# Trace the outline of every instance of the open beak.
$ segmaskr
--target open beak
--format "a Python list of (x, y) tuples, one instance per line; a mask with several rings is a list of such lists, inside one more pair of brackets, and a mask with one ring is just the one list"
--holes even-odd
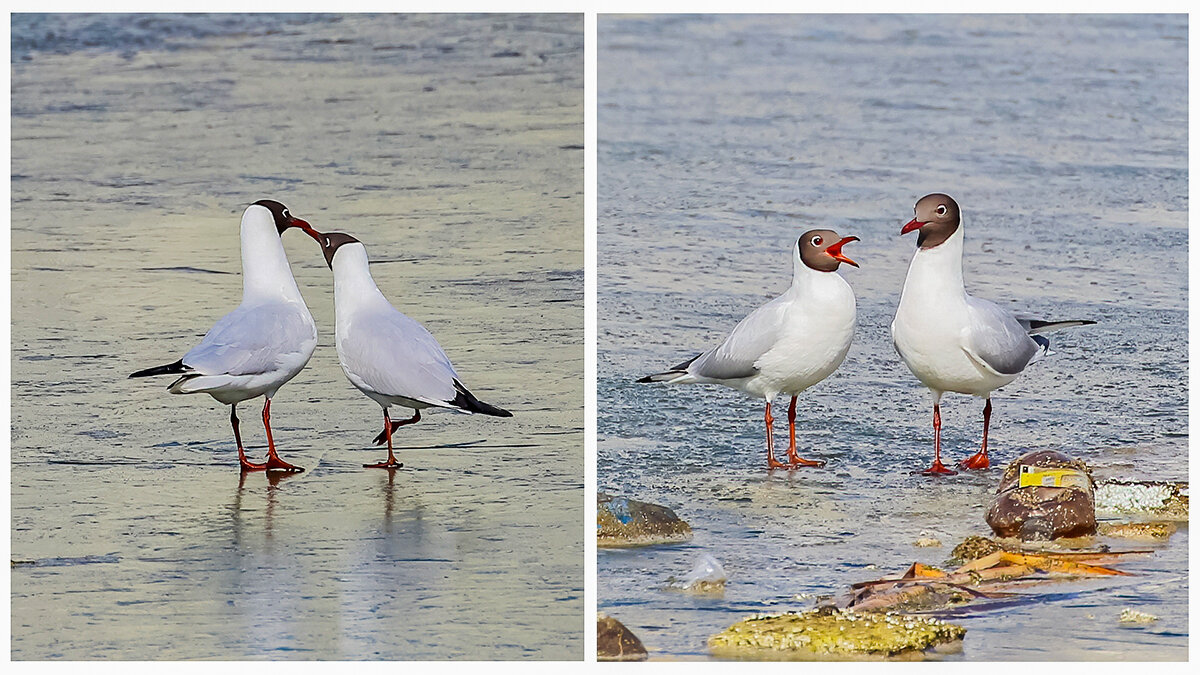
[(825, 251), (828, 255), (841, 262), (857, 267), (860, 267), (856, 262), (844, 255), (841, 251), (842, 247), (847, 243), (860, 240), (855, 236), (844, 237), (843, 239), (828, 247)]
[(901, 231), (901, 235), (907, 234), (913, 231), (918, 230), (928, 222), (920, 222), (915, 218), (905, 224)]

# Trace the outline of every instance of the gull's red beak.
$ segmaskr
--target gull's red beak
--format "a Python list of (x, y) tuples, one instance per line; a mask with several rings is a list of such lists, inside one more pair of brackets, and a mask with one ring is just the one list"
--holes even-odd
[(901, 235), (907, 234), (911, 232), (919, 229), (927, 223), (925, 222), (921, 222), (914, 218), (903, 227), (901, 231)]
[(842, 247), (847, 243), (855, 241), (859, 241), (859, 238), (852, 236), (843, 238), (839, 241), (825, 249), (826, 253), (838, 261), (854, 266), (859, 267), (858, 263), (844, 255), (841, 251)]
[(298, 218), (293, 218), (291, 222), (291, 226), (299, 228), (319, 243), (321, 240), (321, 234), (313, 228), (308, 222)]

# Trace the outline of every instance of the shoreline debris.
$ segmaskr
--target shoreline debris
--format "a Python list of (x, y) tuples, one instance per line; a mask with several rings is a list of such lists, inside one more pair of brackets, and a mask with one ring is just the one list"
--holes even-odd
[(1115, 551), (1106, 550), (1062, 551), (1031, 551), (1008, 547), (984, 537), (972, 536), (954, 548), (953, 557), (963, 564), (949, 572), (918, 562), (899, 575), (854, 584), (838, 605), (858, 611), (882, 611), (933, 612), (956, 608), (981, 600), (1020, 599), (1026, 595), (1011, 591), (1036, 583), (1092, 576), (1130, 576), (1130, 573), (1108, 566), (1117, 563), (1131, 555), (1153, 553), (1147, 550)]
[(1189, 485), (1185, 482), (1139, 481), (1104, 480), (1097, 483), (1095, 490), (1096, 509), (1101, 512), (1120, 514), (1144, 514), (1156, 520), (1188, 520), (1189, 506)]
[(727, 577), (724, 569), (718, 560), (709, 553), (701, 553), (691, 571), (682, 579), (669, 578), (667, 590), (675, 591), (699, 595), (719, 595), (724, 593)]

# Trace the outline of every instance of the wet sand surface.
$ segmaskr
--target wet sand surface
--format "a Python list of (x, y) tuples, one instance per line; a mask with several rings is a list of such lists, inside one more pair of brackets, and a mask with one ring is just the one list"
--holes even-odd
[[(676, 16), (600, 18), (599, 31), (598, 487), (602, 491), (670, 506), (696, 530), (690, 545), (599, 552), (598, 607), (632, 628), (656, 659), (704, 658), (707, 638), (752, 612), (802, 610), (857, 583), (902, 570), (915, 560), (940, 566), (964, 535), (988, 533), (983, 517), (1004, 465), (1026, 449), (1055, 448), (1084, 458), (1101, 478), (1187, 480), (1187, 30), (1182, 17)], [(967, 290), (1033, 316), (1095, 319), (1098, 325), (1051, 335), (1055, 353), (995, 395), (990, 444), (994, 468), (938, 481), (910, 474), (932, 461), (930, 396), (894, 354), (889, 330), (916, 238), (898, 236), (919, 196), (949, 191), (965, 210)], [(797, 426), (801, 455), (829, 461), (826, 469), (766, 472), (761, 403), (721, 387), (641, 385), (632, 382), (713, 346), (750, 310), (785, 290), (791, 274), (790, 249), (801, 232), (821, 226), (863, 239), (843, 249), (863, 267), (841, 269), (858, 297), (858, 329), (840, 371), (800, 396)], [(943, 658), (973, 660), (1186, 659), (1189, 531), (1185, 525), (1152, 556), (1128, 563), (1129, 579), (1058, 584), (1031, 602), (949, 617), (969, 628), (962, 653)], [(982, 401), (950, 393), (942, 404), (944, 455), (956, 462), (978, 449)], [(697, 597), (663, 590), (669, 577), (684, 577), (702, 552), (716, 556), (730, 577), (724, 597)], [(1148, 626), (1123, 627), (1117, 617), (1128, 606), (1160, 617)], [(786, 444), (786, 399), (779, 399), (775, 437)], [(944, 542), (941, 548), (915, 548), (923, 532)], [(1099, 539), (1114, 548), (1143, 548), (1143, 542)]]
[[(127, 17), (15, 17), (12, 78), (12, 559), (12, 606), (13, 659), (577, 659), (583, 656), (582, 19), (577, 16), (259, 16)], [(400, 471), (362, 469), (386, 454), (369, 443), (382, 427), (381, 408), (345, 381), (335, 354), (332, 277), (316, 244), (298, 232), (285, 233), (284, 244), (321, 338), (313, 359), (272, 401), (272, 428), (282, 457), (308, 470), (295, 476), (239, 475), (227, 409), (206, 396), (168, 396), (169, 378), (126, 380), (133, 370), (176, 360), (241, 299), (238, 220), (247, 203), (275, 197), (322, 231), (347, 230), (365, 243), (382, 293), (433, 332), (474, 394), (515, 414), (511, 420), (434, 411), (396, 434)], [(265, 455), (260, 399), (238, 407), (251, 458)]]

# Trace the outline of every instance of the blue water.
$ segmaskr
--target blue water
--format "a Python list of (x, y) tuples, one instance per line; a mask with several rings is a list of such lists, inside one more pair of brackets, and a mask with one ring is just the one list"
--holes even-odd
[[(207, 38), (237, 36), (260, 37), (290, 32), (294, 36), (305, 36), (305, 28), (313, 23), (336, 24), (343, 20), (336, 15), (274, 13), (268, 14), (146, 14), (96, 13), (52, 14), (24, 13), (10, 15), (11, 36), (10, 54), (13, 61), (34, 59), (37, 54), (69, 54), (79, 52), (113, 52), (129, 58), (139, 52), (202, 48)], [(306, 40), (296, 45), (297, 50), (304, 46)]]
[[(1187, 22), (1184, 16), (684, 16), (602, 17), (599, 23), (598, 480), (601, 491), (668, 505), (696, 529), (691, 545), (599, 553), (599, 607), (630, 626), (660, 658), (703, 657), (707, 637), (753, 611), (800, 609), (917, 561), (940, 565), (963, 536), (988, 533), (983, 516), (1002, 467), (1025, 449), (1057, 448), (1086, 459), (1099, 477), (1187, 480)], [(1052, 335), (1054, 354), (993, 396), (992, 471), (935, 481), (909, 474), (932, 460), (930, 398), (893, 351), (889, 329), (915, 241), (898, 235), (919, 196), (948, 191), (964, 209), (967, 290), (1033, 316), (1094, 319), (1099, 324)], [(837, 373), (800, 396), (797, 426), (802, 455), (829, 461), (826, 469), (766, 473), (761, 403), (720, 387), (639, 385), (632, 380), (710, 348), (748, 311), (783, 291), (790, 280), (790, 249), (799, 233), (819, 226), (862, 238), (844, 249), (862, 268), (841, 268), (858, 299), (858, 329), (848, 357)], [(1058, 597), (958, 619), (969, 628), (962, 660), (1179, 659), (1187, 657), (1187, 526), (1149, 558), (1130, 564), (1137, 577), (1118, 583), (1064, 585)], [(954, 462), (975, 451), (980, 438), (982, 401), (950, 394), (943, 401), (943, 449)], [(661, 591), (668, 577), (685, 574), (701, 551), (713, 554), (731, 575), (724, 599), (697, 598)], [(1125, 606), (1161, 616), (1154, 625), (1130, 630), (1115, 620)], [(940, 550), (913, 547), (923, 531), (945, 542)]]

